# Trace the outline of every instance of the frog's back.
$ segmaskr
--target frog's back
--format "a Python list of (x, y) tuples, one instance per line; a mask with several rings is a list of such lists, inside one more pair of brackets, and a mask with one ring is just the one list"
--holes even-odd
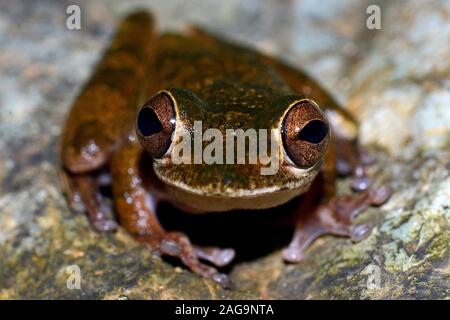
[(173, 87), (178, 87), (190, 90), (207, 103), (211, 111), (236, 108), (243, 109), (250, 109), (254, 111), (268, 107), (267, 101), (292, 92), (274, 67), (266, 62), (263, 56), (256, 51), (239, 46), (217, 38), (205, 39), (199, 36), (170, 33), (166, 33), (160, 36), (152, 68), (157, 79), (152, 79), (148, 92), (156, 92), (162, 88)]

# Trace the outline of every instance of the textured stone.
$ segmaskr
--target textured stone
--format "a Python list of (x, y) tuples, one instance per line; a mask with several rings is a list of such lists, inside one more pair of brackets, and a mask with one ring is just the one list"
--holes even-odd
[[(80, 1), (83, 18), (81, 31), (68, 31), (65, 26), (65, 8), (70, 3), (44, 1), (0, 3), (0, 193), (0, 299), (19, 298), (169, 299), (258, 298), (314, 299), (449, 298), (450, 146), (450, 48), (449, 1), (432, 1), (413, 3), (409, 1), (369, 1), (382, 7), (382, 30), (368, 30), (365, 25), (367, 1), (328, 1), (318, 6), (316, 1), (287, 2), (277, 1), (152, 1), (150, 5), (137, 1), (117, 1), (107, 3)], [(357, 219), (375, 221), (374, 231), (368, 238), (356, 244), (347, 239), (328, 237), (319, 240), (308, 250), (306, 260), (298, 265), (286, 265), (281, 261), (279, 249), (261, 247), (260, 254), (241, 256), (230, 272), (237, 289), (228, 291), (156, 257), (121, 230), (113, 235), (98, 234), (92, 231), (84, 217), (71, 213), (61, 192), (57, 175), (56, 143), (67, 112), (122, 16), (132, 8), (147, 6), (156, 13), (160, 28), (182, 30), (188, 22), (204, 25), (213, 31), (255, 46), (303, 67), (334, 94), (361, 121), (361, 140), (379, 159), (370, 170), (380, 184), (389, 184), (396, 190), (389, 202), (380, 208), (370, 208)], [(67, 288), (67, 266), (78, 265), (81, 271), (81, 290), (72, 290)], [(349, 181), (341, 178), (338, 182), (340, 195), (349, 192)], [(374, 272), (379, 271), (379, 284), (373, 281)]]

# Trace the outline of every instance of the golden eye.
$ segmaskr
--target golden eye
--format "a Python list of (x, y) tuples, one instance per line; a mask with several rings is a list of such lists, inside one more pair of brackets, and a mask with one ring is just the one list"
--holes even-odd
[(309, 100), (303, 100), (292, 106), (285, 116), (282, 125), (282, 137), (284, 149), (289, 157), (295, 165), (301, 168), (309, 168), (316, 164), (321, 158), (326, 150), (329, 134), (329, 128), (328, 123), (322, 112)]
[(139, 110), (136, 121), (136, 131), (140, 142), (144, 149), (154, 158), (161, 158), (167, 151), (171, 144), (172, 134), (175, 128), (175, 114), (173, 102), (170, 96), (165, 93), (158, 93), (158, 94), (149, 99)]

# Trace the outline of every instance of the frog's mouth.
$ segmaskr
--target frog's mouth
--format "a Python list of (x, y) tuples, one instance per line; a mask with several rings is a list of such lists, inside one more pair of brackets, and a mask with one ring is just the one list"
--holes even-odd
[(173, 202), (187, 211), (194, 213), (221, 212), (235, 210), (246, 210), (265, 209), (275, 207), (285, 203), (308, 190), (309, 185), (301, 186), (297, 188), (286, 188), (282, 190), (276, 187), (269, 187), (264, 189), (252, 190), (233, 190), (233, 192), (225, 193), (201, 192), (197, 189), (189, 188), (185, 185), (178, 184), (177, 186), (167, 184), (169, 193), (173, 198)]
[(167, 186), (168, 192), (175, 202), (199, 211), (212, 212), (240, 209), (263, 209), (278, 206), (307, 191), (320, 168), (320, 164), (309, 169), (299, 169), (295, 167), (283, 167), (275, 175), (263, 176), (259, 174), (259, 168), (253, 165), (168, 165), (158, 161), (154, 161), (154, 170), (158, 178)]

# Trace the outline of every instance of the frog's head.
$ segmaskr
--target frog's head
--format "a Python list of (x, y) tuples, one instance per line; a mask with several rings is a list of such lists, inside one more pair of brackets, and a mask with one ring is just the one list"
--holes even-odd
[[(273, 207), (283, 203), (306, 191), (319, 171), (329, 141), (329, 125), (323, 113), (315, 102), (304, 97), (279, 95), (259, 87), (237, 87), (232, 84), (222, 83), (213, 85), (195, 94), (187, 89), (172, 88), (161, 91), (144, 103), (137, 115), (136, 127), (137, 135), (142, 146), (153, 157), (153, 167), (156, 174), (167, 186), (175, 201), (194, 211), (225, 211), (235, 209), (252, 209)], [(245, 153), (238, 153), (239, 145)]]

